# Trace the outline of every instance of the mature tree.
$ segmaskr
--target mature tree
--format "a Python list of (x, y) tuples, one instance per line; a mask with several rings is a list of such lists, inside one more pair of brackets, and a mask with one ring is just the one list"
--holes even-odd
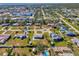
[(36, 51), (39, 52), (44, 50), (45, 48), (45, 46), (41, 44), (38, 44), (36, 48)]
[(67, 42), (67, 46), (73, 50), (73, 46), (71, 45), (74, 45), (70, 42)]

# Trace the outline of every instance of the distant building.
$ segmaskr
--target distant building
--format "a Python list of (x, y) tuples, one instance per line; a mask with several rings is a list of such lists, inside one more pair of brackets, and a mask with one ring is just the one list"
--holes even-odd
[(12, 15), (17, 16), (32, 16), (34, 14), (31, 12), (23, 12), (25, 13), (21, 12), (13, 12)]
[(34, 41), (36, 39), (44, 39), (44, 35), (42, 34), (37, 34), (33, 36)]
[(3, 23), (5, 24), (1, 24), (1, 26), (9, 26), (11, 24), (7, 23)]

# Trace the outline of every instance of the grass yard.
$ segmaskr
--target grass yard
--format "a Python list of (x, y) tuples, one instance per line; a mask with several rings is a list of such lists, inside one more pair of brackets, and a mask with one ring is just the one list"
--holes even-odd
[(20, 34), (24, 34), (24, 32), (22, 31), (8, 31), (4, 34), (13, 34), (11, 35)]
[(23, 40), (19, 39), (18, 38), (14, 39), (11, 38), (11, 39), (7, 41), (5, 45), (10, 46), (26, 46), (28, 43), (28, 38)]
[(30, 30), (33, 30), (34, 28), (35, 27), (31, 26), (27, 28)]
[(73, 45), (74, 52), (73, 50), (73, 52), (75, 56), (79, 56), (79, 48), (77, 46)]
[(67, 43), (64, 41), (60, 42), (55, 42), (55, 46), (59, 47), (60, 46), (65, 47), (63, 46), (67, 46)]
[(37, 31), (38, 34), (41, 34), (43, 32), (41, 31)]
[(8, 54), (7, 49), (8, 48), (0, 48), (0, 56), (7, 55)]
[(29, 48), (14, 48), (12, 52), (14, 54), (12, 55), (21, 56), (31, 56), (32, 52), (30, 51), (33, 49)]
[(47, 46), (49, 46), (49, 44), (47, 40), (43, 39), (44, 40), (34, 40), (32, 41), (32, 45), (37, 46), (35, 45), (41, 44)]
[(0, 30), (4, 27), (0, 26)]
[(51, 40), (51, 37), (50, 37), (48, 32), (45, 32), (44, 35), (45, 39), (50, 40)]
[(18, 27), (14, 26), (10, 28), (13, 30), (17, 30), (24, 29), (24, 26), (16, 26)]
[(15, 34), (11, 31), (8, 31), (4, 34), (10, 34), (14, 35)]
[(0, 31), (0, 35), (1, 34), (5, 31)]
[(34, 32), (35, 31), (29, 31), (29, 35), (28, 33), (29, 39), (31, 39), (32, 40)]

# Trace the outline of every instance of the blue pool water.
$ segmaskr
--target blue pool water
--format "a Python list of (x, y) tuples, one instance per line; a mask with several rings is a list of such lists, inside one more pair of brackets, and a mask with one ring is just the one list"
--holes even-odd
[(49, 56), (49, 51), (47, 50), (45, 50), (43, 54), (45, 56)]

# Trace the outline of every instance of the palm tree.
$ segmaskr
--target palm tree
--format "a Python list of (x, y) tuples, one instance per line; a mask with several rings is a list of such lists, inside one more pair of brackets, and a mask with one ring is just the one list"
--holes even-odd
[(7, 49), (8, 55), (9, 56), (10, 56), (12, 52), (13, 48), (9, 49), (10, 48)]

